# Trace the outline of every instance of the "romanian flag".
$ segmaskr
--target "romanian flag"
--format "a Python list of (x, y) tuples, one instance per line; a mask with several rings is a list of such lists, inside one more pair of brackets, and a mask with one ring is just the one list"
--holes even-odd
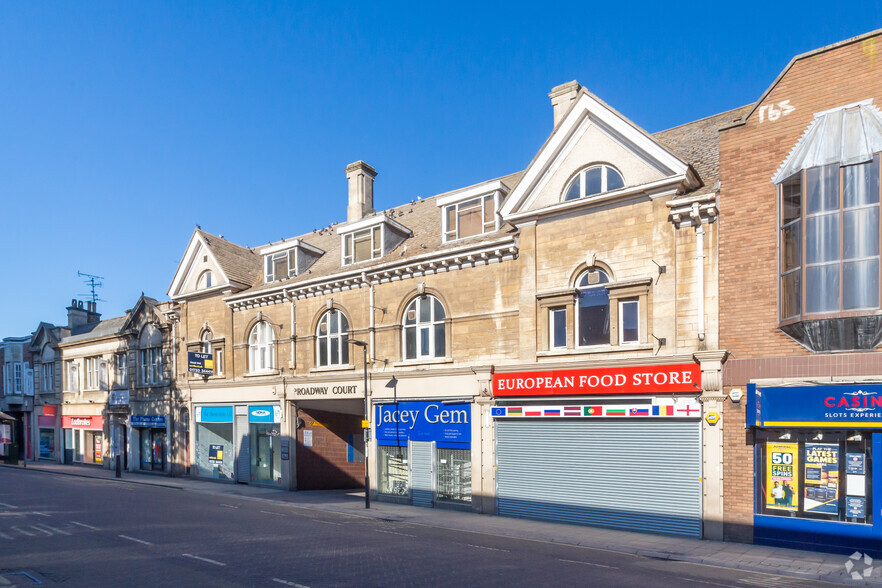
[(598, 406), (583, 406), (585, 416), (602, 416), (602, 407)]
[(661, 406), (652, 406), (652, 416), (673, 416), (674, 412), (674, 407), (671, 405), (665, 405)]
[(543, 410), (544, 416), (559, 416), (562, 414), (561, 413), (560, 409), (545, 409)]
[(609, 408), (605, 410), (605, 415), (610, 416), (625, 416), (626, 414), (626, 409), (622, 408), (623, 409), (613, 409)]
[(642, 409), (635, 408), (631, 408), (629, 412), (630, 417), (631, 416), (648, 416), (649, 414), (649, 409), (644, 408)]
[(510, 416), (523, 416), (523, 409), (520, 407), (509, 407), (507, 410), (507, 415)]
[(578, 406), (571, 406), (569, 407), (563, 407), (563, 416), (582, 416), (582, 408)]

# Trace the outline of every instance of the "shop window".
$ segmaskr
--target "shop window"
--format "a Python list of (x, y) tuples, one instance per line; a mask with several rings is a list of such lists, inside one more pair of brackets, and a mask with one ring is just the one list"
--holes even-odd
[(494, 195), (485, 196), (451, 204), (444, 208), (444, 241), (451, 241), (490, 232), (496, 230), (496, 201)]
[(436, 457), (437, 461), (437, 487), (436, 496), (438, 500), (461, 502), (471, 502), (472, 475), (471, 454), (469, 449), (438, 448)]
[(271, 325), (265, 321), (259, 321), (251, 330), (249, 337), (249, 373), (256, 373), (267, 372), (274, 370), (274, 360), (275, 356), (274, 335)]
[(756, 478), (759, 500), (757, 513), (761, 514), (872, 525), (872, 466), (871, 433), (864, 431), (833, 431), (761, 430), (757, 436), (758, 453)]
[(411, 301), (405, 309), (403, 320), (404, 357), (409, 360), (426, 358), (445, 357), (446, 353), (446, 326), (445, 322), (446, 314), (444, 308), (439, 299), (431, 295), (425, 294)]
[(378, 492), (382, 494), (402, 496), (407, 496), (409, 492), (408, 447), (378, 446)]
[(250, 423), (250, 473), (252, 481), (259, 483), (276, 483), (281, 481), (281, 462), (280, 429), (279, 423)]
[(55, 433), (54, 429), (45, 429), (41, 428), (39, 431), (39, 457), (42, 459), (53, 459), (56, 457), (55, 446)]
[[(198, 476), (207, 478), (232, 480), (234, 476), (234, 459), (233, 426), (232, 422), (196, 422), (196, 455), (195, 464)], [(232, 413), (230, 408), (230, 418), (232, 418)]]
[(610, 281), (607, 273), (600, 268), (592, 267), (585, 271), (577, 281), (576, 286), (578, 294), (577, 316), (576, 320), (577, 346), (586, 346), (606, 344), (610, 344), (610, 310), (609, 291), (603, 286)]
[(590, 167), (578, 173), (564, 192), (564, 201), (573, 200), (620, 189), (624, 186), (623, 178), (617, 170), (607, 165), (600, 165)]
[(348, 321), (343, 313), (337, 309), (331, 309), (324, 314), (318, 324), (316, 335), (317, 357), (317, 365), (321, 367), (338, 366), (349, 366), (349, 345), (346, 341), (348, 337), (349, 327)]

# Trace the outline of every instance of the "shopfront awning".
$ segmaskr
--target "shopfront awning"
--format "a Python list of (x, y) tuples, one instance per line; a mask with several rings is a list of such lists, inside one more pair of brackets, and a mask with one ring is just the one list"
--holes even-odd
[(0, 412), (0, 421), (9, 421), (11, 422), (17, 420), (13, 417), (1, 411)]

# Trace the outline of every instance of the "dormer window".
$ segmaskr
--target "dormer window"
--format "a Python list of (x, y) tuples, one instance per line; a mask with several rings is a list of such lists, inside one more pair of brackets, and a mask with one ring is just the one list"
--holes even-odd
[(508, 192), (508, 188), (500, 181), (496, 180), (436, 198), (436, 203), (442, 210), (442, 229), (444, 242), (449, 242), (496, 231), (500, 226), (498, 211), (502, 199)]
[(624, 182), (620, 173), (613, 167), (606, 165), (595, 165), (587, 168), (579, 172), (566, 189), (564, 200), (569, 201), (624, 188)]
[(369, 260), (381, 257), (383, 253), (382, 248), (382, 227), (377, 226), (347, 234), (343, 236), (343, 264), (346, 265)]
[(288, 278), (296, 275), (296, 259), (294, 254), (294, 250), (290, 250), (265, 255), (265, 283)]

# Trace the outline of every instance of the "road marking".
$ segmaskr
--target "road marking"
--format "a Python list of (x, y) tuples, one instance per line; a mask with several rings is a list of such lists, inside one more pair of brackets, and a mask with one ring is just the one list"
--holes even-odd
[(569, 563), (574, 563), (578, 564), (604, 568), (611, 569), (619, 569), (618, 567), (599, 564), (588, 562), (573, 560), (559, 559), (558, 561)]
[(35, 535), (17, 527), (11, 527), (12, 530), (17, 531), (27, 536), (31, 536), (31, 537), (35, 536)]
[(4, 503), (0, 503), (0, 506), (7, 508), (13, 509), (17, 509), (19, 507), (10, 504)]
[(191, 558), (208, 563), (220, 566), (226, 566), (226, 564), (218, 561), (190, 554), (182, 554), (183, 557), (187, 557)]
[(62, 535), (70, 535), (70, 533), (66, 531), (44, 524), (41, 523), (36, 526), (39, 527), (47, 529), (53, 531)]
[(36, 511), (32, 511), (32, 515), (33, 514), (44, 517), (48, 517), (51, 515), (48, 515), (48, 514)]
[(340, 526), (343, 526), (341, 525), (343, 524), (334, 522), (326, 521), (319, 519), (310, 519), (314, 521), (325, 524)]
[(277, 513), (269, 511), (261, 510), (260, 512), (262, 513), (269, 514), (283, 517), (288, 515), (286, 515), (281, 513)]
[(142, 544), (147, 545), (152, 545), (152, 543), (132, 537), (120, 534), (119, 537), (122, 538)]
[(470, 547), (482, 549), (495, 551), (502, 552), (510, 552), (509, 550), (505, 549), (493, 548), (479, 545), (469, 544), (465, 544)]
[(376, 533), (377, 532), (402, 536), (414, 538), (418, 537), (415, 535), (402, 533), (375, 529)]
[(221, 506), (229, 508), (237, 509), (240, 507), (236, 506), (222, 503), (220, 503), (220, 507)]
[(274, 582), (289, 586), (292, 586), (296, 588), (308, 588), (307, 586), (297, 583), (277, 578), (273, 578)]
[(4, 533), (0, 532), (0, 537), (1, 537), (8, 540), (13, 540), (15, 539), (11, 536)]
[[(778, 576), (774, 576), (775, 586), (787, 587), (788, 586), (797, 586), (801, 584), (803, 580), (799, 578), (787, 578)], [(770, 580), (765, 578), (745, 578), (737, 580), (738, 584), (757, 586), (769, 586)]]
[(74, 521), (70, 521), (71, 523), (72, 524), (93, 530), (99, 530), (98, 528), (90, 525)]
[(30, 528), (38, 531), (45, 534), (45, 535), (49, 536), (53, 535), (53, 533), (37, 526), (31, 525)]
[[(731, 586), (730, 584), (724, 584), (713, 582), (701, 580), (692, 579), (688, 578), (682, 578), (681, 576), (680, 580), (689, 582), (715, 586), (720, 586), (724, 587)], [(768, 585), (767, 583), (762, 585)]]

